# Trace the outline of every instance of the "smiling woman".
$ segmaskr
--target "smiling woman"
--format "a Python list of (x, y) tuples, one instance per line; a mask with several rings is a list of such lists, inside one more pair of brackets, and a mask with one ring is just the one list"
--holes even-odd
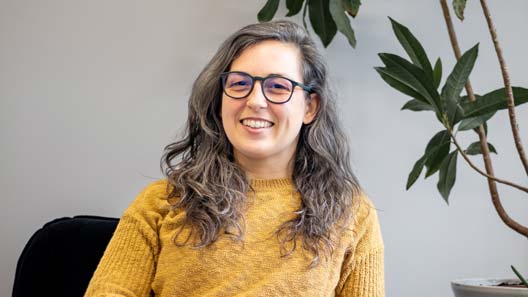
[(338, 122), (326, 79), (326, 67), (313, 42), (304, 29), (291, 22), (280, 21), (270, 23), (250, 25), (236, 32), (226, 40), (196, 80), (190, 97), (186, 134), (184, 138), (167, 146), (162, 162), (167, 179), (149, 185), (126, 210), (89, 286), (86, 296), (192, 296), (341, 296), (374, 297), (384, 296), (383, 263), (383, 244), (375, 209), (360, 187), (350, 168), (347, 142)]
[[(302, 80), (299, 49), (293, 44), (274, 40), (266, 40), (251, 46), (243, 51), (232, 63), (227, 76), (225, 80), (221, 111), (223, 127), (229, 141), (232, 145), (234, 159), (243, 169), (250, 178), (278, 178), (290, 176), (293, 170), (293, 159), (302, 125), (308, 125), (313, 121), (318, 108), (319, 96), (315, 93), (309, 95), (301, 88), (293, 88), (300, 84), (293, 80)], [(267, 77), (260, 80), (261, 88), (254, 88), (255, 82), (251, 75), (242, 73), (248, 73)], [(236, 93), (238, 98), (233, 98), (232, 93)], [(248, 85), (241, 89), (241, 84)]]

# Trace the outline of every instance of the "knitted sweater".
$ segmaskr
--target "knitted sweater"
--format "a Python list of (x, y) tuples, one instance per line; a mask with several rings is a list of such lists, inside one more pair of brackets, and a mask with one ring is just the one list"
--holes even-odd
[(257, 193), (250, 200), (250, 206), (244, 214), (245, 230), (243, 243), (236, 242), (226, 236), (222, 236), (210, 246), (203, 248), (194, 248), (188, 245), (182, 247), (174, 244), (174, 237), (178, 224), (185, 216), (183, 211), (172, 210), (167, 200), (167, 181), (158, 181), (148, 186), (125, 211), (88, 287), (85, 297), (107, 297), (111, 296), (146, 297), (152, 292), (159, 297), (187, 296), (307, 296), (380, 297), (384, 295), (383, 244), (376, 212), (368, 197), (361, 195), (354, 207), (354, 217), (350, 222), (348, 230), (342, 233), (332, 256), (326, 260), (322, 257), (319, 265), (312, 269), (308, 268), (313, 256), (302, 249), (302, 243), (297, 243), (297, 249), (289, 256), (281, 257), (279, 242), (273, 231), (287, 220), (293, 218), (300, 205), (300, 196), (294, 189), (292, 181), (288, 179), (254, 180), (250, 183)]

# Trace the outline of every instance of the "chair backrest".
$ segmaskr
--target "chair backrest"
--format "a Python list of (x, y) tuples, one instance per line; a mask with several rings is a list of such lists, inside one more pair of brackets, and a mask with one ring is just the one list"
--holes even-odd
[(93, 216), (77, 216), (72, 218), (67, 217), (56, 219), (47, 223), (33, 235), (24, 248), (17, 264), (12, 297), (54, 296), (82, 297), (102, 255), (116, 228), (119, 219)]

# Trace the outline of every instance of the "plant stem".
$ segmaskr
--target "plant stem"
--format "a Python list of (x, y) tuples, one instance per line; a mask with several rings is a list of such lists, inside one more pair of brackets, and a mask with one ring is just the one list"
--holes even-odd
[[(456, 59), (459, 60), (461, 56), (461, 52), (459, 47), (457, 38), (446, 0), (440, 0), (441, 7), (448, 31), (448, 33), (450, 40)], [(487, 137), (482, 123), (477, 129), (484, 163), (488, 175), (493, 176), (493, 171), (494, 172), (487, 143)], [(470, 101), (477, 101), (475, 96), (469, 78), (465, 85), (466, 92)], [(492, 197), (497, 197), (497, 199), (500, 199), (497, 191), (496, 184), (492, 181), (488, 179), (490, 193)]]
[[(502, 204), (498, 194), (495, 181), (501, 183), (508, 185), (528, 193), (528, 188), (497, 178), (493, 175), (493, 171), (491, 168), (491, 174), (487, 174), (474, 165), (469, 158), (462, 149), (456, 140), (451, 130), (448, 128), (448, 132), (458, 150), (469, 165), (475, 170), (479, 173), (487, 177), (493, 204), (499, 216), (505, 224), (513, 230), (524, 236), (528, 238), (528, 228), (522, 225), (510, 217), (507, 213)], [(490, 167), (485, 169), (489, 172)], [(491, 192), (493, 188), (494, 192)]]
[[(478, 133), (485, 167), (487, 174), (483, 172), (474, 165), (463, 151), (456, 141), (450, 129), (448, 130), (457, 148), (464, 158), (473, 169), (487, 177), (489, 190), (492, 202), (499, 216), (504, 223), (513, 230), (523, 235), (528, 238), (528, 228), (520, 224), (511, 218), (506, 212), (501, 202), (496, 183), (503, 180), (497, 180), (494, 176), (494, 172), (487, 143), (487, 139), (483, 125), (480, 125), (478, 129)], [(440, 0), (440, 2), (450, 38), (451, 43), (457, 59), (460, 59), (460, 51), (453, 24), (450, 15), (446, 0)], [(468, 79), (466, 86), (466, 90), (469, 100), (475, 101), (476, 99)]]
[(305, 29), (306, 29), (308, 33), (309, 32), (308, 29), (306, 21), (306, 15), (308, 3), (308, 2), (307, 0), (304, 4), (302, 18), (303, 25)]
[[(447, 4), (445, 0), (441, 0), (440, 2), (448, 30), (450, 40), (456, 59), (459, 60), (462, 55), (459, 47), (456, 35), (450, 15), (449, 10)], [(465, 85), (466, 92), (470, 101), (474, 101), (476, 100), (469, 78)]]
[(502, 51), (498, 39), (495, 27), (491, 17), (489, 9), (486, 0), (480, 0), (483, 11), (495, 49), (499, 62), (507, 97), (507, 104), (509, 117), (512, 131), (516, 148), (527, 175), (528, 175), (528, 160), (525, 153), (519, 133), (519, 129), (516, 118), (514, 98), (510, 82), (509, 74)]
[(528, 283), (527, 281), (513, 265), (511, 265), (511, 267), (513, 271), (519, 279), (523, 285), (527, 288), (528, 288)]
[(501, 179), (494, 176), (486, 173), (477, 167), (469, 158), (465, 152), (457, 141), (455, 136), (452, 132), (452, 130), (448, 129), (448, 132), (450, 136), (458, 150), (471, 168), (472, 168), (480, 174), (487, 178), (502, 184), (504, 184), (528, 193), (528, 187), (525, 187), (506, 180)]

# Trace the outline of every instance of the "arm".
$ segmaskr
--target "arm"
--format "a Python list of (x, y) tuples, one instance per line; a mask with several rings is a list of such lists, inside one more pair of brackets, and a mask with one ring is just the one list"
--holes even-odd
[(376, 210), (368, 198), (362, 197), (360, 201), (359, 209), (356, 214), (354, 226), (354, 245), (346, 255), (342, 270), (340, 282), (338, 287), (342, 288), (339, 292), (335, 292), (337, 297), (385, 297), (384, 282), (384, 265), (383, 242), (382, 238)]
[(134, 297), (150, 297), (151, 286), (154, 276), (159, 251), (158, 224), (162, 217), (160, 203), (163, 191), (166, 187), (166, 183), (158, 182), (152, 184), (145, 189), (125, 211), (109, 244), (90, 282), (84, 297), (115, 297), (119, 296)]

